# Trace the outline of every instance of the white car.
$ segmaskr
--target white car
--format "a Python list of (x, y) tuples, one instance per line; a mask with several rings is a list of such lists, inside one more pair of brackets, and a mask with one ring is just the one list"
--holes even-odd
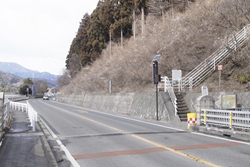
[(48, 95), (44, 95), (43, 98), (43, 100), (49, 100), (49, 96)]

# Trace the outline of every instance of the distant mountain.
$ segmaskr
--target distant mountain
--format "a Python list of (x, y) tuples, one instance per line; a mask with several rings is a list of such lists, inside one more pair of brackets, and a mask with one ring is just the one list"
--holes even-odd
[(18, 93), (20, 85), (22, 85), (23, 81), (23, 78), (20, 77), (13, 74), (2, 72), (4, 71), (0, 71), (0, 92), (7, 92)]
[(6, 73), (8, 73), (13, 74), (22, 78), (29, 78), (40, 79), (50, 81), (55, 83), (57, 79), (57, 76), (49, 73), (47, 72), (40, 72), (32, 70), (30, 70), (16, 63), (10, 62), (0, 62), (0, 70)]
[(3, 85), (17, 85), (15, 84), (21, 85), (18, 83), (22, 83), (23, 82), (23, 78), (20, 77), (13, 74), (7, 73), (0, 70), (0, 83), (1, 87)]

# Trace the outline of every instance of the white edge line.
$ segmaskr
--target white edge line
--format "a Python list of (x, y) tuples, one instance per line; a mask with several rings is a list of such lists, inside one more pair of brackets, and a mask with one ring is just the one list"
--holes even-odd
[(74, 167), (80, 167), (80, 166), (72, 156), (68, 150), (62, 143), (58, 138), (48, 126), (40, 116), (39, 117), (41, 121), (42, 121), (46, 128), (52, 136), (56, 141), (61, 148), (65, 153), (67, 157), (73, 166)]
[[(107, 113), (103, 111), (99, 111), (95, 110), (82, 107), (78, 106), (70, 105), (72, 104), (63, 103), (55, 101), (52, 102), (63, 104), (64, 105), (73, 107), (86, 110), (89, 111), (102, 114), (111, 116), (120, 118), (134, 121), (147, 124), (156, 126), (169, 129), (179, 131), (183, 131), (181, 132), (186, 131), (181, 129), (180, 129), (158, 124), (147, 122), (144, 121), (131, 118), (129, 118), (122, 116), (115, 115)], [(249, 145), (250, 147), (250, 143), (242, 141), (231, 139), (226, 139), (221, 137), (215, 136), (210, 135), (196, 132), (189, 132), (196, 135), (198, 135), (212, 138), (228, 141), (233, 142), (237, 141), (237, 142), (242, 144)]]
[(241, 143), (242, 144), (249, 145), (250, 147), (250, 143), (242, 141), (232, 139), (228, 139), (216, 136), (211, 136), (207, 134), (200, 133), (196, 132), (190, 132), (193, 134), (203, 136), (212, 138), (219, 139), (227, 141)]

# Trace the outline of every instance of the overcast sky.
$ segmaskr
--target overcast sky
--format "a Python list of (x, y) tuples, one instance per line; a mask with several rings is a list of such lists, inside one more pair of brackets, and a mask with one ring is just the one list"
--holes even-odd
[(98, 0), (1, 0), (0, 5), (0, 62), (15, 62), (29, 69), (41, 72), (45, 71), (57, 75), (62, 74), (62, 72), (65, 67), (65, 61), (72, 41), (75, 36), (82, 18), (85, 13), (91, 14), (96, 7)]

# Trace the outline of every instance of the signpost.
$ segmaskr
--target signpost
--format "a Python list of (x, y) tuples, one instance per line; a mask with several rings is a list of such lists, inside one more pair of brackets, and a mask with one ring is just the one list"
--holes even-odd
[(108, 83), (108, 88), (110, 94), (112, 91), (112, 80), (109, 80)]
[(219, 89), (220, 91), (221, 79), (221, 72), (223, 69), (223, 65), (218, 65), (219, 77)]
[(158, 82), (160, 82), (161, 78), (161, 77), (158, 73), (158, 59), (160, 58), (160, 54), (158, 55), (157, 55), (153, 58), (152, 62), (153, 60), (153, 67), (152, 71), (153, 77), (153, 82), (156, 86), (156, 108), (157, 122), (158, 120)]

